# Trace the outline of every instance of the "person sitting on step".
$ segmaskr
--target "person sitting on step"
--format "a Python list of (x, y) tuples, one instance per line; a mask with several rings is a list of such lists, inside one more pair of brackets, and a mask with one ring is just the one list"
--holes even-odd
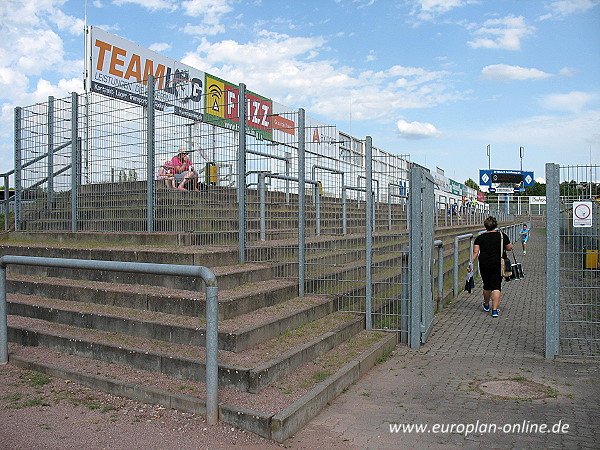
[(199, 191), (198, 186), (198, 174), (195, 170), (188, 155), (191, 152), (184, 147), (180, 147), (179, 152), (171, 161), (173, 167), (175, 180), (178, 184), (177, 189), (185, 191), (186, 189), (186, 184), (191, 181), (193, 190), (195, 191)]

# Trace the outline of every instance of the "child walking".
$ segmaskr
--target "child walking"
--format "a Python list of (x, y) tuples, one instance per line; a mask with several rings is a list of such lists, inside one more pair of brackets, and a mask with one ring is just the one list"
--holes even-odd
[(528, 224), (523, 224), (522, 230), (520, 232), (522, 247), (524, 256), (526, 254), (526, 250), (527, 242), (529, 238), (529, 234), (530, 230), (527, 225)]

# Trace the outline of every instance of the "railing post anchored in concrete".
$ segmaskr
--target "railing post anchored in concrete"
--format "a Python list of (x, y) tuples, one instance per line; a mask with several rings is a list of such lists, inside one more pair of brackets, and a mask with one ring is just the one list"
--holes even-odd
[(199, 277), (205, 282), (206, 306), (206, 371), (205, 375), (206, 391), (206, 416), (208, 424), (212, 425), (218, 423), (218, 289), (216, 276), (208, 267), (198, 266), (129, 262), (35, 257), (11, 255), (0, 256), (0, 364), (6, 364), (8, 360), (7, 296), (6, 291), (6, 267), (10, 264), (33, 266), (58, 267), (64, 268), (151, 274), (158, 275), (169, 275)]

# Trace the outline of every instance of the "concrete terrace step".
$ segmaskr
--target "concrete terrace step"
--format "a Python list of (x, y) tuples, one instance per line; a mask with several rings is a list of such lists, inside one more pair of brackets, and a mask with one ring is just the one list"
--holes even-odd
[[(172, 289), (190, 291), (196, 296), (204, 291), (204, 284), (202, 280), (195, 277), (147, 274), (143, 273), (131, 273), (93, 270), (89, 269), (74, 269), (54, 267), (16, 265), (9, 267), (8, 273), (39, 277), (60, 278), (75, 280), (103, 282), (136, 286), (141, 285), (162, 287)], [(242, 266), (234, 265), (211, 268), (217, 278), (219, 289), (224, 290), (235, 288), (246, 284), (267, 281), (279, 276), (285, 265), (272, 263), (248, 263)]]
[[(117, 362), (137, 369), (148, 370), (194, 381), (204, 381), (205, 366), (204, 359), (204, 348), (192, 343), (183, 344), (159, 339), (153, 339), (94, 329), (77, 327), (23, 316), (8, 315), (9, 340), (21, 345), (42, 346), (61, 352), (109, 362)], [(364, 329), (363, 319), (347, 313), (336, 313), (302, 326), (295, 331), (262, 343), (242, 352), (235, 353), (219, 350), (219, 384), (247, 392), (257, 392), (298, 367), (327, 352)]]
[[(205, 315), (193, 316), (167, 313), (112, 304), (83, 302), (79, 299), (71, 300), (61, 300), (28, 294), (8, 294), (8, 314), (41, 319), (62, 324), (122, 333), (135, 336), (201, 346), (205, 346)], [(323, 318), (337, 310), (337, 303), (333, 297), (323, 296), (308, 296), (294, 298), (232, 318), (219, 321), (219, 349), (234, 352), (239, 352), (317, 319)]]
[[(23, 275), (11, 275), (7, 280), (7, 292), (18, 294), (44, 296), (48, 298), (131, 308), (167, 314), (176, 314), (191, 317), (205, 316), (205, 296), (197, 291), (172, 289), (154, 286), (130, 285), (120, 285), (108, 282), (72, 280), (60, 278), (49, 280), (44, 277), (35, 277)], [(274, 305), (296, 296), (298, 291), (298, 283), (292, 280), (268, 280), (219, 292), (219, 319), (228, 319), (268, 306)]]
[[(329, 402), (357, 380), (380, 361), (385, 360), (396, 344), (396, 335), (363, 331), (353, 339), (316, 359), (312, 364), (305, 365), (279, 380), (257, 394), (240, 392), (223, 386), (219, 386), (219, 416), (221, 421), (243, 428), (266, 438), (282, 442), (299, 430)], [(32, 370), (38, 371), (95, 389), (147, 403), (152, 403), (186, 412), (205, 414), (204, 385), (200, 382), (186, 381), (153, 372), (134, 369), (117, 363), (104, 363), (77, 356), (63, 354), (41, 347), (26, 347), (9, 344), (10, 363)]]

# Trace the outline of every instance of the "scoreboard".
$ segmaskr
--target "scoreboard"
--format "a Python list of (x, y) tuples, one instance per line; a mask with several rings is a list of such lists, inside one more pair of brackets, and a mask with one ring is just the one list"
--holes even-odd
[(492, 184), (499, 183), (505, 183), (518, 184), (524, 182), (524, 177), (522, 173), (517, 174), (513, 173), (493, 173), (491, 178)]

